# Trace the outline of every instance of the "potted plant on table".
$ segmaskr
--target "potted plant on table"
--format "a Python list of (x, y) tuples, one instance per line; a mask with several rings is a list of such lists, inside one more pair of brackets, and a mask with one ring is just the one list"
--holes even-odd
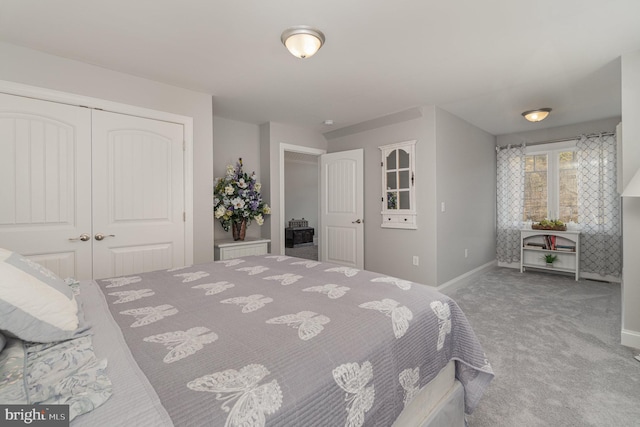
[(557, 255), (553, 254), (546, 254), (542, 256), (545, 261), (547, 267), (553, 267), (553, 263), (557, 260)]
[(232, 229), (234, 240), (244, 240), (247, 226), (254, 220), (261, 226), (264, 222), (264, 216), (271, 213), (269, 206), (263, 202), (260, 192), (261, 185), (256, 179), (255, 173), (249, 175), (243, 171), (242, 158), (239, 158), (235, 166), (228, 164), (225, 177), (217, 178), (214, 188), (214, 215), (220, 222), (225, 231)]

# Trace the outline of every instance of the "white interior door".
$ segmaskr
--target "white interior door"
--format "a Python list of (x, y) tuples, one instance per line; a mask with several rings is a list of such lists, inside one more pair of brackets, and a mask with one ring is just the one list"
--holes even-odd
[(62, 277), (92, 278), (91, 240), (79, 240), (81, 234), (91, 235), (91, 122), (89, 109), (0, 93), (0, 246), (22, 254), (45, 266)]
[(321, 204), (320, 208), (321, 214), (320, 220), (321, 236), (319, 247), (320, 261), (332, 262), (363, 269), (364, 265), (363, 183), (363, 149), (352, 150), (321, 155), (320, 186)]
[(93, 111), (93, 213), (94, 279), (131, 274), (185, 265), (184, 177), (183, 125), (101, 111)]

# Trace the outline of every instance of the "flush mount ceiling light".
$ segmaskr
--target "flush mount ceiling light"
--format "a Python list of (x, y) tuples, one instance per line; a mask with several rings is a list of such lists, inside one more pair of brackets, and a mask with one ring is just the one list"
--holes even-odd
[(532, 110), (523, 112), (522, 115), (525, 119), (531, 122), (538, 122), (544, 120), (549, 114), (552, 110), (551, 108), (539, 108), (541, 109)]
[(294, 26), (287, 29), (282, 33), (281, 38), (282, 43), (286, 46), (290, 53), (295, 56), (302, 59), (313, 56), (321, 47), (325, 41), (325, 35), (320, 31), (311, 27), (299, 25), (301, 26)]

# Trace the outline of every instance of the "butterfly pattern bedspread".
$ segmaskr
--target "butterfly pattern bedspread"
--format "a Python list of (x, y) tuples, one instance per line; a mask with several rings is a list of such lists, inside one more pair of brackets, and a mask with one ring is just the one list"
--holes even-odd
[(171, 270), (103, 280), (98, 282), (138, 364), (153, 386), (175, 425), (258, 426), (336, 426), (391, 425), (405, 406), (451, 359), (456, 360), (456, 376), (465, 388), (466, 411), (471, 412), (493, 376), (492, 370), (466, 318), (454, 301), (430, 287), (353, 268), (283, 256), (268, 255), (235, 259)]

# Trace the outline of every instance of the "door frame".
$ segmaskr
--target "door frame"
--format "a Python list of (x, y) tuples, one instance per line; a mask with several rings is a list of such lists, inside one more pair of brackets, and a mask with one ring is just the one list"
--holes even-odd
[(110, 101), (33, 86), (8, 81), (0, 80), (0, 93), (31, 98), (93, 109), (98, 109), (116, 113), (169, 122), (183, 125), (184, 133), (184, 176), (185, 244), (185, 265), (193, 265), (193, 241), (194, 237), (193, 226), (193, 119), (189, 117)]
[[(280, 203), (279, 210), (280, 231), (283, 237), (284, 230), (285, 192), (285, 162), (284, 157), (286, 151), (313, 155), (319, 158), (321, 155), (326, 154), (326, 150), (284, 143), (280, 143), (279, 148), (279, 162), (281, 166), (279, 172), (279, 181), (280, 183), (279, 194)], [(285, 254), (285, 238), (280, 238), (280, 246), (278, 254), (283, 255)], [(318, 227), (318, 241), (321, 241), (322, 237), (320, 229), (322, 227)], [(320, 178), (318, 175), (318, 186), (320, 183)], [(319, 191), (317, 196), (320, 197)]]

